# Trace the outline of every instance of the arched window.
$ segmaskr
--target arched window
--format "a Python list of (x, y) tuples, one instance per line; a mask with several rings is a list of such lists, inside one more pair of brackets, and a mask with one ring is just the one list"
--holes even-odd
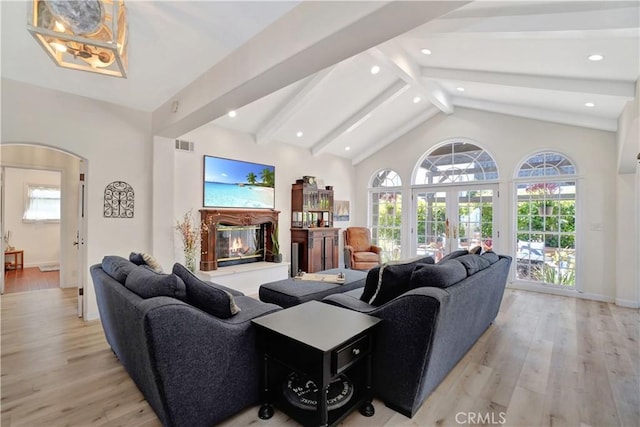
[(447, 185), (458, 183), (493, 180), (498, 180), (497, 166), (491, 155), (481, 148), (469, 142), (456, 141), (445, 144), (431, 151), (424, 159), (417, 170), (414, 179), (414, 185)]
[(370, 220), (372, 232), (372, 243), (382, 248), (382, 258), (383, 262), (391, 260), (400, 259), (401, 255), (401, 248), (402, 204), (402, 182), (400, 176), (394, 171), (390, 169), (386, 169), (375, 173), (371, 180), (370, 193)]
[(516, 278), (520, 280), (572, 288), (576, 285), (576, 178), (576, 169), (572, 161), (562, 154), (555, 152), (539, 152), (526, 159), (517, 170), (515, 188), (516, 212), (516, 234), (515, 257), (517, 265)]
[(426, 154), (415, 170), (412, 193), (413, 201), (412, 214), (416, 225), (414, 241), (411, 243), (416, 255), (432, 255), (437, 262), (447, 253), (460, 249), (472, 250), (480, 245), (484, 251), (493, 248), (497, 238), (495, 213), (498, 196), (498, 171), (496, 163), (490, 154), (474, 143), (457, 139), (446, 142)]

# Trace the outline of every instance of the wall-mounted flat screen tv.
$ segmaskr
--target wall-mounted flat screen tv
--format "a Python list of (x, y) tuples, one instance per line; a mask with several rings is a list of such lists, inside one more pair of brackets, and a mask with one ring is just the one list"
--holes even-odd
[(228, 208), (275, 209), (275, 167), (273, 166), (204, 155), (203, 207), (209, 207)]

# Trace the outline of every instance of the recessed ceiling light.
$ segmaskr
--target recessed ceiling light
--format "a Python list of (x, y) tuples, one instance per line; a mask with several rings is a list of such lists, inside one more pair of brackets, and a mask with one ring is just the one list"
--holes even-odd
[(466, 90), (462, 87), (457, 87), (456, 90), (462, 92)]
[(590, 107), (591, 108), (595, 106), (595, 104), (591, 102), (589, 102), (585, 103), (586, 108), (587, 107)]
[(350, 146), (346, 146), (345, 149), (345, 151), (350, 151), (351, 147)]
[(376, 65), (375, 65), (371, 68), (370, 73), (374, 75), (380, 72), (380, 67)]
[(588, 57), (588, 59), (591, 61), (600, 61), (604, 59), (604, 56), (600, 54), (593, 54)]
[(418, 103), (421, 101), (421, 97), (417, 96), (413, 98), (413, 103), (417, 104)]
[(299, 138), (303, 136), (303, 132), (302, 131), (298, 131), (296, 134), (297, 137)]
[(422, 48), (421, 53), (425, 55), (430, 55), (432, 52), (428, 49), (423, 49)]
[(237, 114), (235, 110), (232, 110), (228, 112), (228, 116), (232, 118), (236, 117), (237, 115)]

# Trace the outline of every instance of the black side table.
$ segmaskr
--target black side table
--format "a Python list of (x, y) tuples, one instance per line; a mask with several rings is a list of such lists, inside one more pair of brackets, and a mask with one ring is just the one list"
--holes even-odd
[[(328, 426), (337, 424), (358, 406), (363, 415), (371, 417), (374, 413), (371, 384), (372, 376), (371, 359), (374, 327), (382, 320), (361, 313), (315, 301), (311, 301), (252, 320), (258, 328), (258, 334), (263, 355), (263, 404), (258, 412), (261, 419), (269, 419), (273, 414), (272, 403), (292, 418), (304, 425)], [(331, 385), (337, 394), (329, 397), (333, 406), (326, 401)], [(292, 401), (296, 396), (300, 395), (300, 401)]]

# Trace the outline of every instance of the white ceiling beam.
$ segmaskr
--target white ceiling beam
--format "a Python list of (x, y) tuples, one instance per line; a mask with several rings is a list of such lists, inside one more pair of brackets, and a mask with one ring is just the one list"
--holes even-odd
[(357, 165), (379, 151), (399, 138), (417, 127), (431, 118), (438, 114), (440, 110), (434, 106), (430, 106), (428, 109), (418, 114), (410, 120), (406, 121), (403, 125), (396, 128), (390, 133), (380, 138), (378, 142), (361, 151), (361, 153), (352, 159), (352, 165)]
[(354, 129), (368, 119), (373, 111), (386, 103), (390, 102), (410, 87), (403, 81), (399, 79), (359, 110), (329, 132), (319, 141), (311, 147), (311, 153), (315, 156), (321, 154), (329, 144), (340, 136)]
[(531, 107), (527, 107), (465, 98), (453, 97), (453, 103), (458, 107), (463, 107), (477, 110), (493, 112), (507, 115), (543, 121), (583, 127), (600, 130), (615, 132), (617, 131), (617, 120), (565, 112), (554, 111)]
[(370, 49), (369, 52), (373, 58), (380, 62), (382, 66), (394, 73), (444, 113), (449, 114), (453, 114), (453, 105), (448, 94), (437, 82), (431, 81), (425, 82), (421, 77), (421, 70), (419, 65), (415, 63), (407, 53), (396, 43), (389, 42), (381, 46)]
[(553, 76), (546, 76), (474, 70), (466, 70), (430, 67), (422, 69), (422, 76), (429, 79), (437, 79), (481, 83), (497, 85), (559, 91), (594, 94), (619, 97), (629, 100), (634, 98), (635, 82), (572, 78)]
[(256, 144), (265, 144), (271, 141), (272, 137), (292, 118), (295, 113), (299, 111), (306, 102), (310, 99), (310, 95), (316, 87), (329, 76), (336, 66), (334, 66), (320, 71), (307, 79), (295, 93), (290, 96), (282, 107), (278, 108), (274, 114), (262, 124), (256, 134)]
[(225, 114), (230, 110), (239, 108), (317, 72), (443, 15), (469, 2), (429, 1), (346, 1), (328, 2), (313, 1), (301, 3), (225, 58), (169, 99), (152, 113), (152, 131), (153, 135), (176, 138)]

